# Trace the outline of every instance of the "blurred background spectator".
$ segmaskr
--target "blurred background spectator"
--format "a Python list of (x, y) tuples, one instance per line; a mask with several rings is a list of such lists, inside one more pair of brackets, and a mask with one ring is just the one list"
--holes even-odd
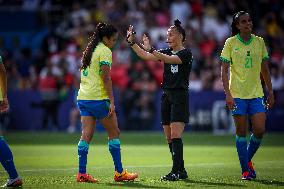
[[(279, 0), (258, 0), (254, 1), (238, 0), (172, 0), (142, 0), (138, 1), (128, 0), (117, 1), (113, 0), (82, 1), (72, 0), (67, 1), (49, 0), (18, 0), (14, 1), (0, 0), (0, 52), (8, 73), (9, 89), (10, 93), (31, 90), (40, 92), (42, 101), (49, 105), (43, 118), (43, 126), (38, 127), (46, 127), (46, 119), (51, 116), (54, 126), (59, 129), (66, 129), (70, 125), (69, 132), (73, 132), (76, 123), (77, 109), (71, 109), (71, 122), (58, 126), (57, 120), (58, 112), (64, 101), (68, 99), (66, 95), (73, 95), (76, 88), (74, 81), (78, 78), (81, 55), (87, 41), (97, 23), (103, 21), (113, 23), (120, 30), (120, 40), (113, 51), (112, 77), (120, 113), (119, 118), (122, 128), (130, 130), (153, 129), (157, 123), (156, 119), (159, 114), (158, 101), (163, 70), (163, 64), (159, 62), (145, 62), (136, 57), (125, 41), (125, 35), (128, 25), (133, 24), (137, 32), (137, 38), (141, 39), (146, 30), (152, 42), (157, 49), (167, 47), (165, 34), (168, 27), (176, 18), (180, 19), (187, 32), (187, 37), (185, 45), (192, 49), (194, 61), (190, 79), (189, 89), (194, 92), (214, 91), (222, 93), (223, 89), (220, 77), (220, 69), (219, 56), (225, 41), (230, 35), (230, 26), (233, 13), (242, 10), (248, 11), (252, 17), (255, 34), (262, 36), (265, 40), (270, 56), (270, 64), (273, 87), (275, 91), (283, 92), (284, 86), (284, 3)], [(75, 108), (73, 100), (70, 106)]]

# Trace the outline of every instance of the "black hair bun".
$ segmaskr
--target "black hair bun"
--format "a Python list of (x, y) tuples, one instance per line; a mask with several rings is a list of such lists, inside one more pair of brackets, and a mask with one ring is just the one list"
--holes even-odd
[(107, 25), (105, 24), (107, 23), (103, 23), (102, 22), (98, 23), (97, 28), (101, 28)]
[(175, 21), (174, 19), (174, 25), (178, 27), (182, 25), (181, 24), (180, 20), (176, 19)]

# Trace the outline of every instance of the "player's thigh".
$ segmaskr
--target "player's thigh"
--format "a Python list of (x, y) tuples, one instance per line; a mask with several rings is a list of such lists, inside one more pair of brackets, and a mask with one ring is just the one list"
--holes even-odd
[(82, 129), (81, 140), (86, 140), (84, 141), (90, 142), (92, 138), (96, 125), (96, 119), (94, 117), (90, 116), (81, 116)]
[(176, 138), (181, 138), (182, 134), (184, 130), (185, 124), (184, 122), (173, 122), (170, 124), (171, 132), (171, 139)]
[(233, 110), (231, 111), (233, 116), (238, 115), (248, 115), (248, 112), (249, 100), (247, 99), (234, 98), (235, 105), (234, 106)]
[(239, 135), (244, 135), (242, 136), (246, 135), (247, 129), (247, 127), (248, 123), (247, 125), (248, 120), (247, 119), (247, 115), (234, 115), (233, 118), (234, 118), (234, 122), (236, 127), (236, 134)]
[(101, 123), (106, 130), (108, 134), (109, 139), (118, 138), (119, 136), (120, 131), (118, 127), (117, 118), (115, 111), (111, 116), (108, 116), (100, 120)]
[(254, 134), (258, 137), (262, 137), (262, 135), (263, 135), (265, 131), (265, 127), (266, 115), (264, 112), (261, 112), (257, 113), (251, 116), (251, 120), (253, 131)]
[(263, 97), (259, 97), (259, 98), (250, 99), (249, 102), (248, 107), (248, 111), (249, 115), (253, 115), (259, 113), (266, 113), (266, 106), (264, 102), (264, 98)]

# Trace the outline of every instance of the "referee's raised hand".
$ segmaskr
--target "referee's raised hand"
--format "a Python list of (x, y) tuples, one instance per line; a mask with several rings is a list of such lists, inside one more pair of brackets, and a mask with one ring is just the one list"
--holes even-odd
[(134, 43), (134, 33), (135, 35), (134, 29), (132, 25), (130, 25), (127, 31), (126, 41), (129, 43)]
[(144, 50), (149, 51), (151, 48), (150, 41), (147, 35), (145, 34), (144, 33), (142, 39), (143, 43), (141, 43), (141, 47), (142, 46)]

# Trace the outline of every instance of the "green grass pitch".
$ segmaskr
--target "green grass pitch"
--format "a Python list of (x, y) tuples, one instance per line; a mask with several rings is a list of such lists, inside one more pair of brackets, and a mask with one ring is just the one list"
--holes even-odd
[[(216, 136), (206, 133), (202, 134), (188, 133), (183, 134), (185, 164), (189, 174), (189, 179), (184, 181), (170, 182), (160, 181), (160, 177), (170, 171), (171, 167), (171, 161), (168, 148), (163, 134), (159, 132), (155, 133), (148, 132), (126, 133), (121, 133), (122, 151), (122, 158), (124, 167), (131, 171), (137, 171), (140, 177), (134, 182), (127, 182), (117, 183), (113, 181), (113, 163), (107, 147), (107, 137), (105, 133), (95, 133), (89, 150), (87, 171), (95, 177), (99, 179), (99, 183), (94, 184), (86, 183), (76, 183), (75, 176), (77, 172), (77, 145), (79, 138), (79, 134), (49, 133), (10, 133), (5, 136), (13, 152), (16, 166), (24, 182), (23, 188), (58, 188), (62, 189), (67, 188), (151, 188), (157, 189), (168, 188), (247, 188), (284, 188), (284, 134), (266, 134), (263, 140), (263, 144), (254, 158), (255, 166), (257, 173), (257, 179), (253, 181), (240, 181), (240, 168), (235, 147), (235, 143), (234, 136)], [(7, 174), (0, 167), (0, 184), (4, 184), (7, 178)]]

